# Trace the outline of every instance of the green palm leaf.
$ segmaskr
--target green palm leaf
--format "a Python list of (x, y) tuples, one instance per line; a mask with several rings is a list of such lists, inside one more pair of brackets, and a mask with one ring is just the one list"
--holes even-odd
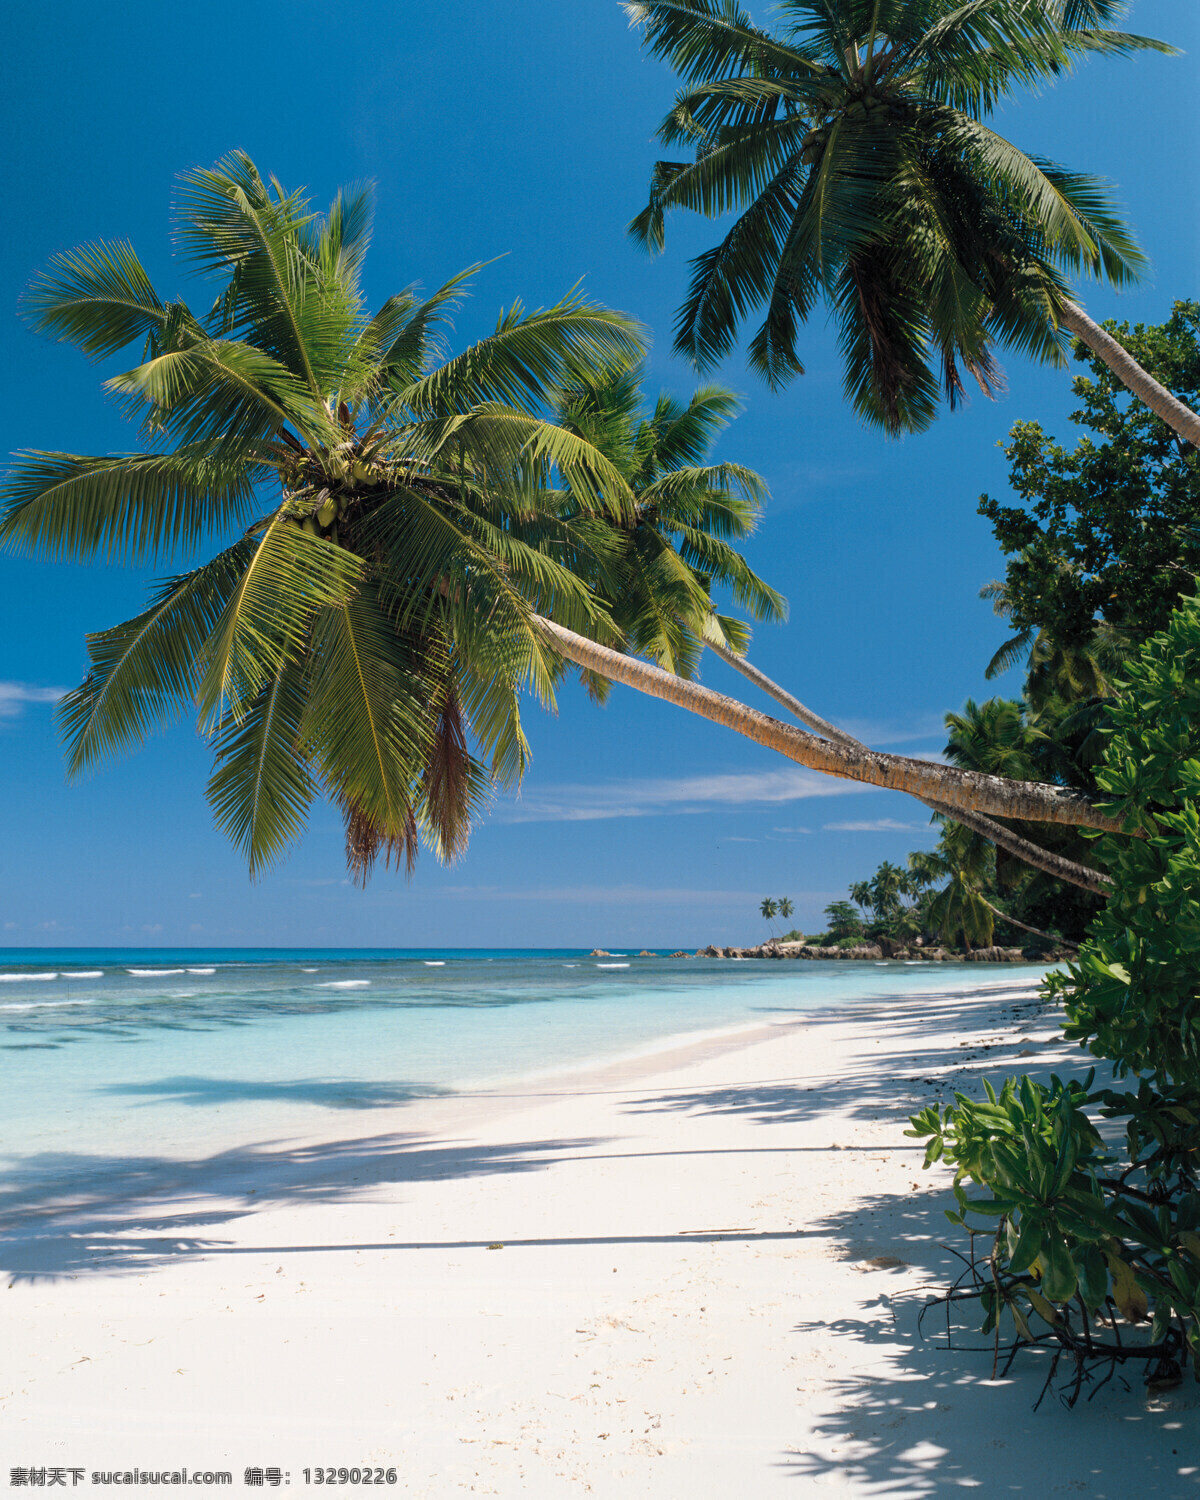
[(101, 554), (110, 562), (152, 561), (180, 547), (194, 547), (215, 529), (244, 525), (252, 513), (254, 467), (242, 459), (200, 446), (187, 446), (171, 453), (131, 454), (97, 457), (58, 453), (29, 453), (6, 475), (1, 492), (4, 510), (0, 519), (0, 542), (22, 551), (38, 551), (57, 559), (87, 559)]
[(380, 606), (378, 594), (368, 584), (349, 602), (321, 610), (311, 627), (313, 672), (302, 730), (326, 787), (360, 823), (376, 830), (390, 858), (412, 850), (417, 784), (427, 763), (432, 734), (429, 687), (414, 672), (412, 659)]
[(165, 583), (147, 611), (122, 625), (87, 637), (91, 666), (83, 684), (62, 700), (57, 715), (66, 746), (68, 775), (75, 777), (94, 767), (97, 762), (142, 743), (147, 735), (174, 719), (193, 696), (200, 675), (199, 661), (205, 644), (232, 595), (253, 548), (243, 541), (196, 570)]
[(266, 683), (288, 662), (298, 660), (305, 651), (309, 629), (318, 611), (346, 605), (363, 577), (363, 561), (347, 550), (310, 536), (282, 516), (276, 516), (253, 545), (253, 551), (203, 650), (203, 672), (196, 693), (202, 723), (215, 729), (229, 718), (239, 723)]
[(88, 243), (73, 251), (53, 257), (48, 268), (35, 278), (21, 302), (25, 313), (36, 330), (52, 338), (76, 343), (93, 358), (103, 358), (138, 340), (145, 340), (164, 328), (168, 314), (131, 246), (126, 241)]
[(245, 857), (252, 878), (273, 863), (302, 835), (316, 788), (308, 766), (302, 738), (302, 723), (308, 702), (303, 664), (289, 661), (266, 683), (240, 719), (227, 718), (215, 741), (216, 767), (207, 787), (216, 825)]

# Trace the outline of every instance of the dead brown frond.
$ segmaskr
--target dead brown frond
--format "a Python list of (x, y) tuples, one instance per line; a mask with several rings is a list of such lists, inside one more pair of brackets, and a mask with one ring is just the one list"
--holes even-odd
[(414, 870), (419, 847), (415, 815), (411, 806), (406, 808), (404, 827), (397, 833), (391, 833), (380, 827), (361, 807), (344, 797), (341, 804), (345, 827), (345, 843), (347, 866), (355, 885), (365, 889), (380, 852), (384, 855), (385, 867), (391, 869), (393, 859), (398, 870), (403, 856), (406, 875), (411, 876)]

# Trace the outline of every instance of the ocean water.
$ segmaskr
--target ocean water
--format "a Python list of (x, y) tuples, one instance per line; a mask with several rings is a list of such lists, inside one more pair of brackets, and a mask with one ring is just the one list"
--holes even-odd
[(1038, 981), (1042, 968), (931, 964), (690, 960), (617, 954), (602, 959), (567, 951), (91, 950), (0, 950), (0, 1160), (25, 1174), (42, 1163), (196, 1157), (242, 1141), (275, 1142), (299, 1134), (371, 1134), (373, 1113), (410, 1099), (477, 1090), (659, 1048), (678, 1038), (793, 1018), (812, 1008), (950, 990), (967, 983), (1009, 988)]

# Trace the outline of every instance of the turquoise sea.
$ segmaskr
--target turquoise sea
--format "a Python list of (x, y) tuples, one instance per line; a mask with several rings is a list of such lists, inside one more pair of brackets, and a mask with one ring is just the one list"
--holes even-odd
[(371, 1113), (414, 1098), (471, 1090), (656, 1049), (676, 1038), (792, 1018), (809, 1009), (986, 984), (1004, 988), (1037, 982), (1041, 968), (935, 964), (732, 961), (527, 950), (0, 950), (0, 1174), (68, 1160), (198, 1156), (238, 1142), (279, 1140), (294, 1134), (371, 1134)]

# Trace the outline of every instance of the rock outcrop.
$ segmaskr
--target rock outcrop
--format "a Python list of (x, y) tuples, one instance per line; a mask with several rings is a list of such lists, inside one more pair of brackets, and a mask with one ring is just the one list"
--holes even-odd
[[(696, 952), (695, 957), (734, 959), (796, 959), (834, 961), (878, 961), (886, 959), (927, 962), (1053, 963), (1074, 957), (1074, 950), (1063, 947), (1048, 950), (1013, 948), (994, 946), (965, 953), (951, 951), (941, 947), (907, 946), (894, 940), (885, 940), (846, 946), (823, 946), (797, 942), (770, 941), (754, 947), (744, 947), (710, 945)], [(689, 956), (681, 952), (671, 957)]]

